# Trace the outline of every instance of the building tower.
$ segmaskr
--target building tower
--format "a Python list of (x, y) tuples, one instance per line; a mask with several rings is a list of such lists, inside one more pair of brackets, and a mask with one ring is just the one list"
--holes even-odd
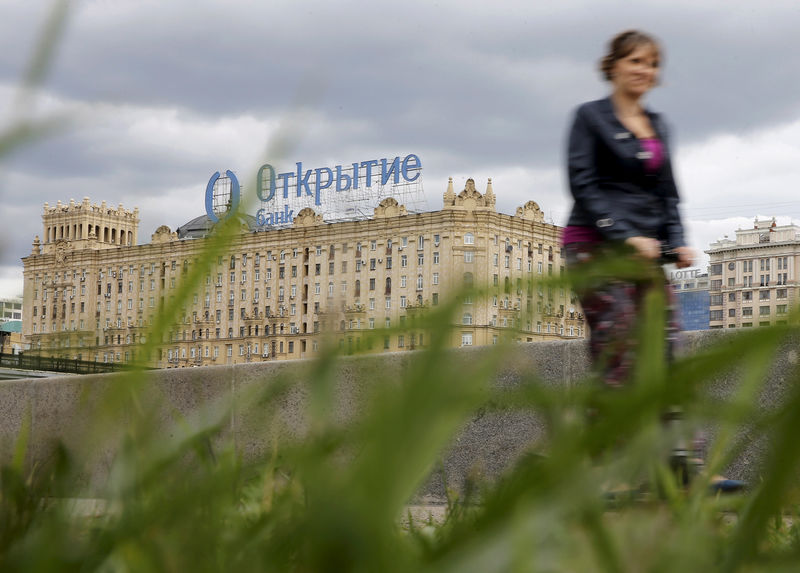
[(43, 240), (41, 244), (43, 254), (52, 254), (64, 249), (75, 250), (89, 249), (96, 250), (136, 245), (139, 219), (137, 208), (132, 211), (125, 210), (121, 203), (116, 209), (107, 207), (105, 200), (99, 205), (91, 205), (88, 196), (79, 204), (71, 199), (68, 205), (63, 205), (60, 199), (55, 207), (50, 207), (48, 203), (44, 203), (43, 224)]

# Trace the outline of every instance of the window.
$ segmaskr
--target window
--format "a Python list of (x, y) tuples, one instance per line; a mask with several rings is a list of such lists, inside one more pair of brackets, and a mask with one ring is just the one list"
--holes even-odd
[(770, 307), (768, 306), (760, 306), (759, 309), (759, 315), (762, 316), (768, 316), (770, 313)]
[(474, 252), (470, 251), (465, 251), (464, 254), (464, 262), (467, 263), (473, 263), (474, 259)]
[(736, 300), (736, 294), (735, 292), (731, 292), (729, 293), (728, 294), (728, 302), (735, 302)]
[(391, 297), (385, 297), (385, 307), (387, 310), (391, 309)]
[(473, 234), (471, 233), (466, 233), (464, 236), (464, 244), (467, 245), (473, 245), (475, 240)]
[(462, 337), (461, 346), (472, 346), (473, 344), (472, 333), (462, 333)]
[(779, 299), (783, 299), (787, 298), (787, 289), (777, 289), (776, 292), (776, 298)]
[(713, 321), (721, 321), (723, 318), (723, 311), (721, 310), (711, 310), (710, 313), (710, 320)]
[(439, 263), (439, 252), (437, 251), (433, 253), (433, 264), (438, 265)]
[(438, 272), (434, 272), (432, 276), (432, 284), (434, 285), (438, 285), (439, 283), (439, 274)]
[(463, 315), (462, 320), (462, 324), (467, 325), (472, 325), (472, 317), (471, 313), (465, 312)]
[(417, 287), (416, 285), (417, 290), (422, 290), (424, 286), (424, 280), (422, 275), (418, 275), (417, 280)]
[(424, 236), (422, 235), (421, 234), (418, 238), (418, 247), (417, 245), (418, 250), (420, 250), (424, 249)]
[(750, 317), (753, 315), (753, 311), (752, 307), (743, 307), (742, 310), (742, 316), (745, 317)]
[(422, 253), (418, 253), (418, 266), (422, 266), (424, 263), (424, 254)]
[(371, 257), (370, 262), (369, 270), (372, 271), (376, 270), (376, 259)]
[(403, 254), (405, 255), (401, 255), (401, 268), (406, 268), (408, 264), (408, 259), (407, 255)]
[(751, 301), (752, 299), (752, 291), (746, 291), (742, 293), (742, 300), (745, 301)]
[(736, 310), (732, 308), (730, 309), (728, 309), (728, 317), (731, 318), (735, 318), (736, 314)]
[(392, 268), (392, 258), (391, 256), (387, 256), (386, 259), (386, 267), (384, 267), (388, 270)]
[(722, 275), (722, 263), (714, 263), (716, 264), (711, 264), (709, 267), (709, 273), (711, 276), (715, 276)]
[(401, 295), (400, 298), (400, 307), (402, 308), (406, 308), (407, 306), (407, 299), (405, 295)]
[(784, 305), (777, 305), (776, 308), (776, 314), (783, 315), (783, 314), (787, 314), (788, 310), (788, 305), (782, 304)]
[(759, 300), (770, 300), (770, 291), (768, 290), (762, 290), (764, 291), (759, 291)]

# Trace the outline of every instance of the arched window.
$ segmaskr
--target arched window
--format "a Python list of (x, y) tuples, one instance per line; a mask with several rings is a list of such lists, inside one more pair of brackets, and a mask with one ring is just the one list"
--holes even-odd
[(473, 245), (475, 241), (474, 235), (471, 233), (466, 233), (464, 236), (464, 244), (467, 245)]
[(360, 280), (356, 280), (355, 283), (355, 296), (358, 297), (360, 296)]
[(385, 284), (385, 294), (390, 296), (391, 292), (391, 278), (387, 276)]

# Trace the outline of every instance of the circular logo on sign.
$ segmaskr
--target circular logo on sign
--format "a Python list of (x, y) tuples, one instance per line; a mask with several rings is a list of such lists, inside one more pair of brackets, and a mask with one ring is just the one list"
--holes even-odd
[(240, 199), (240, 188), (238, 180), (235, 175), (231, 170), (227, 170), (223, 178), (219, 172), (215, 172), (211, 177), (207, 185), (205, 198), (206, 212), (210, 220), (215, 223), (225, 218), (238, 210)]

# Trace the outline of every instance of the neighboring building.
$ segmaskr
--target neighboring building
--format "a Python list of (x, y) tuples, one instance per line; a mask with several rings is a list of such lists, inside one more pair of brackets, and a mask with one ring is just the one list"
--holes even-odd
[(726, 237), (710, 245), (710, 249), (706, 251), (710, 257), (709, 275), (710, 283), (710, 328), (737, 328), (786, 323), (790, 311), (798, 297), (797, 265), (800, 260), (800, 227), (793, 224), (778, 227), (774, 218), (770, 221), (755, 220), (753, 229), (737, 230), (735, 241)]
[(682, 269), (671, 272), (671, 282), (679, 304), (681, 324), (681, 329), (685, 331), (702, 330), (709, 330), (709, 278), (707, 273), (700, 273), (700, 269)]
[(19, 297), (14, 297), (10, 298), (0, 298), (0, 323), (12, 320), (22, 320), (22, 312), (23, 299)]
[(9, 354), (17, 354), (27, 347), (23, 342), (21, 333), (22, 327), (20, 320), (10, 320), (0, 323), (0, 353)]
[[(483, 196), (470, 180), (457, 196), (450, 180), (441, 211), (410, 214), (394, 198), (384, 198), (370, 219), (327, 223), (309, 207), (301, 210), (288, 228), (262, 230), (249, 217), (225, 256), (218, 257), (194, 292), (151, 364), (160, 368), (308, 357), (318, 350), (323, 334), (334, 334), (346, 349), (365, 350), (362, 338), (369, 330), (410, 325), (410, 316), (445, 300), (465, 283), (498, 287), (487, 299), (464, 300), (454, 321), (452, 345), (488, 345), (506, 337), (526, 341), (585, 336), (583, 318), (572, 295), (563, 288), (527, 287), (529, 279), (562, 275), (565, 265), (559, 245), (560, 228), (546, 223), (538, 205), (533, 200), (518, 208), (514, 216), (497, 213), (491, 179)], [(35, 238), (31, 255), (24, 258), (24, 334), (35, 352), (100, 361), (129, 361), (135, 357), (158, 310), (171, 303), (182, 278), (193, 265), (200, 264), (210, 226), (208, 216), (197, 217), (174, 232), (165, 226), (157, 228), (149, 244), (136, 245), (139, 212), (90, 204), (88, 200), (43, 208), (44, 242)], [(398, 351), (426, 345), (424, 333), (392, 331), (374, 351)]]

